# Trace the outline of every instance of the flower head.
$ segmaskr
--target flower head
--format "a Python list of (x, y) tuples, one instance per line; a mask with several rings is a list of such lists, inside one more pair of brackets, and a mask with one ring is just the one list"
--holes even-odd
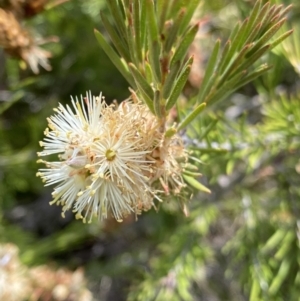
[(31, 68), (34, 73), (39, 74), (39, 66), (41, 66), (47, 71), (52, 70), (48, 60), (51, 56), (50, 52), (43, 49), (39, 45), (47, 41), (39, 41), (35, 38), (32, 35), (27, 29), (22, 26), (19, 19), (11, 12), (0, 8), (0, 47), (3, 47), (5, 51), (14, 57), (21, 59)]
[(101, 219), (107, 218), (110, 213), (120, 222), (130, 213), (139, 214), (144, 210), (150, 209), (153, 205), (153, 199), (163, 200), (161, 195), (167, 195), (171, 192), (179, 193), (184, 184), (181, 177), (182, 167), (176, 160), (178, 156), (185, 156), (180, 138), (176, 135), (171, 138), (166, 138), (159, 122), (144, 105), (137, 101), (126, 100), (118, 106), (112, 105), (108, 107), (102, 97), (93, 97), (89, 93), (85, 98), (81, 98), (81, 101), (72, 99), (72, 107), (59, 105), (55, 115), (48, 118), (48, 127), (44, 132), (46, 137), (40, 143), (44, 150), (37, 155), (41, 156), (58, 154), (58, 161), (52, 161), (38, 160), (47, 166), (37, 173), (47, 185), (55, 184), (52, 203), (61, 204), (63, 213), (70, 209), (76, 212), (76, 217), (90, 222), (94, 215)]

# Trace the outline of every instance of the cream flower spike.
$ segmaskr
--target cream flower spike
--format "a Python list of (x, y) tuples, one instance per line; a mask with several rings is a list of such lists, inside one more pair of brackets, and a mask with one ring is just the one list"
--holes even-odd
[(40, 169), (37, 175), (48, 185), (58, 185), (54, 188), (52, 204), (62, 205), (62, 215), (71, 208), (78, 218), (82, 218), (84, 222), (91, 222), (94, 215), (100, 219), (105, 219), (112, 215), (116, 220), (120, 221), (133, 212), (136, 216), (143, 211), (149, 210), (154, 204), (153, 199), (161, 201), (163, 196), (172, 193), (179, 193), (184, 184), (181, 175), (183, 169), (177, 161), (177, 157), (186, 157), (180, 137), (175, 135), (171, 138), (165, 138), (158, 121), (144, 105), (138, 101), (125, 100), (119, 106), (113, 105), (108, 106), (102, 96), (92, 97), (90, 93), (80, 100), (72, 98), (72, 107), (60, 105), (55, 111), (55, 115), (48, 118), (48, 127), (44, 132), (46, 137), (40, 143), (44, 150), (37, 155), (39, 156), (58, 155), (59, 161), (51, 161), (39, 160), (38, 162), (46, 164), (46, 168)]

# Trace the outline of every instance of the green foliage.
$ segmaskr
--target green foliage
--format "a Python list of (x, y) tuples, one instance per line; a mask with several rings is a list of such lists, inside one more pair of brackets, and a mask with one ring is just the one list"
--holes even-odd
[[(102, 20), (108, 34), (115, 48), (116, 53), (111, 47), (100, 32), (96, 31), (96, 36), (100, 45), (130, 85), (138, 91), (140, 97), (151, 110), (155, 114), (163, 118), (176, 102), (182, 89), (186, 82), (189, 74), (192, 62), (192, 57), (186, 65), (184, 60), (187, 52), (198, 30), (198, 24), (194, 25), (189, 25), (191, 19), (194, 11), (198, 5), (199, 1), (178, 2), (160, 1), (155, 4), (153, 0), (142, 1), (108, 1), (108, 5), (114, 21), (114, 26), (111, 24), (106, 16), (102, 14)], [(122, 6), (122, 10), (118, 9), (118, 4)], [(153, 96), (156, 95), (157, 99)]]
[[(137, 88), (142, 99), (152, 112), (161, 118), (165, 117), (166, 113), (174, 106), (186, 82), (191, 69), (192, 57), (184, 65), (184, 60), (188, 49), (193, 41), (200, 25), (188, 25), (195, 9), (198, 5), (198, 1), (181, 2), (180, 6), (177, 2), (161, 1), (156, 4), (152, 0), (146, 1), (124, 2), (120, 1), (124, 10), (123, 15), (118, 8), (118, 1), (114, 0), (109, 5), (117, 30), (115, 30), (103, 13), (102, 16), (103, 23), (118, 54), (110, 47), (101, 33), (96, 30), (96, 36), (101, 46), (133, 88)], [(197, 99), (197, 103), (206, 103), (210, 105), (227, 97), (240, 87), (255, 79), (271, 68), (267, 64), (262, 64), (251, 70), (254, 63), (269, 50), (278, 45), (291, 34), (292, 30), (284, 32), (277, 38), (270, 41), (276, 33), (284, 24), (286, 15), (291, 7), (284, 8), (267, 3), (263, 6), (261, 1), (257, 1), (249, 17), (241, 24), (236, 25), (222, 52), (220, 50), (220, 42), (217, 41), (208, 65)], [(147, 78), (146, 62), (149, 62), (151, 78)], [(158, 98), (154, 99), (154, 91)], [(127, 66), (122, 63), (127, 61)], [(154, 107), (160, 107), (156, 111)], [(148, 39), (143, 37), (148, 35)]]
[[(284, 1), (287, 8), (260, 1), (253, 5), (255, 1), (204, 1), (198, 6), (199, 1), (136, 1), (126, 0), (90, 1), (70, 1), (49, 10), (27, 22), (44, 36), (57, 35), (61, 42), (44, 46), (54, 54), (51, 60), (53, 71), (34, 76), (28, 71), (20, 70), (17, 62), (1, 53), (0, 64), (5, 67), (0, 72), (0, 241), (18, 244), (22, 261), (29, 265), (45, 264), (52, 262), (74, 268), (82, 265), (86, 267), (96, 300), (270, 300), (275, 301), (298, 300), (300, 292), (299, 253), (300, 171), (299, 46), (299, 3)], [(190, 152), (190, 160), (183, 176), (195, 194), (191, 201), (184, 196), (156, 206), (158, 212), (152, 211), (144, 214), (135, 221), (128, 218), (122, 225), (109, 221), (103, 224), (83, 225), (68, 218), (63, 222), (58, 214), (50, 215), (54, 207), (40, 213), (38, 204), (48, 204), (49, 194), (35, 178), (37, 146), (46, 125), (46, 118), (58, 102), (69, 103), (69, 95), (79, 95), (90, 89), (94, 95), (102, 91), (109, 101), (127, 98), (129, 84), (152, 112), (162, 119), (169, 113), (176, 122), (168, 128), (165, 134), (168, 138), (176, 133), (181, 135)], [(200, 45), (201, 53), (193, 53), (188, 50), (197, 33), (201, 37), (193, 42)], [(201, 76), (200, 85), (195, 87), (190, 82), (194, 71)], [(201, 19), (199, 32), (199, 22), (191, 22), (194, 11)], [(97, 48), (93, 27), (97, 27), (96, 37), (102, 49)], [(235, 19), (245, 20), (236, 26)]]
[(198, 102), (204, 102), (210, 105), (227, 97), (234, 91), (259, 76), (271, 68), (267, 65), (263, 64), (258, 66), (254, 71), (249, 70), (255, 62), (269, 50), (273, 48), (292, 33), (292, 31), (286, 32), (270, 43), (269, 41), (285, 22), (285, 14), (289, 11), (290, 7), (285, 9), (280, 12), (281, 7), (271, 6), (267, 2), (263, 7), (261, 1), (257, 1), (249, 17), (245, 19), (243, 23), (236, 26), (232, 32), (230, 37), (227, 41), (218, 61), (219, 44), (218, 40), (208, 64), (208, 68), (203, 80), (204, 85), (200, 89), (198, 97)]
[[(149, 271), (144, 273), (142, 282), (140, 278), (138, 283), (133, 289), (129, 295), (128, 300), (193, 300), (193, 295), (191, 292), (192, 283), (204, 277), (204, 267), (206, 263), (212, 259), (212, 251), (203, 238), (209, 231), (208, 225), (214, 222), (217, 217), (217, 211), (215, 207), (205, 207), (205, 212), (201, 207), (193, 211), (190, 217), (186, 219), (184, 224), (180, 224), (174, 229), (174, 233), (165, 241), (158, 245), (158, 255), (152, 257), (149, 263)], [(201, 243), (202, 247), (198, 248)]]
[[(273, 152), (278, 152), (278, 150), (285, 150), (290, 152), (297, 151), (300, 145), (299, 133), (300, 119), (299, 99), (300, 97), (299, 92), (289, 98), (288, 96), (283, 94), (269, 102), (264, 106), (263, 114), (265, 115), (264, 122), (260, 129), (266, 138), (265, 138), (272, 147), (273, 145)], [(281, 143), (278, 145), (278, 141)]]

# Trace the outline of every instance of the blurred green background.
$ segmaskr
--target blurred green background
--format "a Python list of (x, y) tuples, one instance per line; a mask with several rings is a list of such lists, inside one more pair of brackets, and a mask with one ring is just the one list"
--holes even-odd
[[(300, 71), (300, 6), (297, 0), (293, 1), (294, 7), (289, 16), (287, 27), (295, 29), (294, 35), (262, 59), (274, 65), (273, 69), (253, 83), (246, 86), (195, 121), (184, 135), (188, 148), (195, 148), (194, 156), (200, 159), (199, 169), (203, 176), (200, 181), (211, 189), (211, 195), (195, 193), (188, 205), (190, 213), (186, 217), (177, 201), (163, 204), (139, 217), (138, 221), (129, 218), (120, 224), (112, 220), (87, 225), (75, 220), (70, 212), (63, 220), (58, 207), (49, 206), (52, 188), (46, 188), (35, 175), (38, 169), (36, 152), (40, 150), (38, 141), (42, 139), (47, 119), (59, 103), (70, 103), (70, 95), (79, 96), (89, 91), (96, 95), (102, 92), (108, 102), (125, 99), (129, 96), (128, 85), (96, 43), (93, 28), (103, 31), (99, 16), (100, 9), (109, 14), (104, 1), (98, 0), (72, 0), (44, 11), (25, 23), (36, 36), (59, 36), (59, 43), (50, 43), (42, 47), (52, 52), (50, 72), (41, 69), (38, 75), (18, 67), (20, 63), (0, 49), (0, 244), (13, 243), (19, 248), (21, 263), (31, 268), (40, 265), (50, 265), (53, 270), (63, 267), (71, 271), (84, 266), (88, 287), (96, 300), (120, 301), (125, 300), (230, 300), (297, 301), (300, 295), (300, 251), (299, 247), (300, 207), (300, 107), (299, 75)], [(183, 106), (199, 87), (208, 57), (217, 38), (225, 42), (235, 23), (248, 15), (255, 1), (219, 1), (204, 1), (195, 16), (200, 19), (201, 28), (192, 51), (197, 59), (183, 98)], [(61, 300), (52, 295), (50, 299), (40, 295), (36, 300)], [(83, 300), (77, 295), (64, 300)], [(211, 127), (208, 136), (203, 132)], [(288, 6), (292, 1), (281, 1)]]

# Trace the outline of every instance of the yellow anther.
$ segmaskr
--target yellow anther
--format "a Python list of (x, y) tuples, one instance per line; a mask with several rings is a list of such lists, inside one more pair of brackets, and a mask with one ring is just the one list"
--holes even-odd
[(110, 161), (114, 160), (116, 156), (116, 152), (114, 150), (110, 150), (110, 149), (106, 151), (105, 155), (108, 161)]

